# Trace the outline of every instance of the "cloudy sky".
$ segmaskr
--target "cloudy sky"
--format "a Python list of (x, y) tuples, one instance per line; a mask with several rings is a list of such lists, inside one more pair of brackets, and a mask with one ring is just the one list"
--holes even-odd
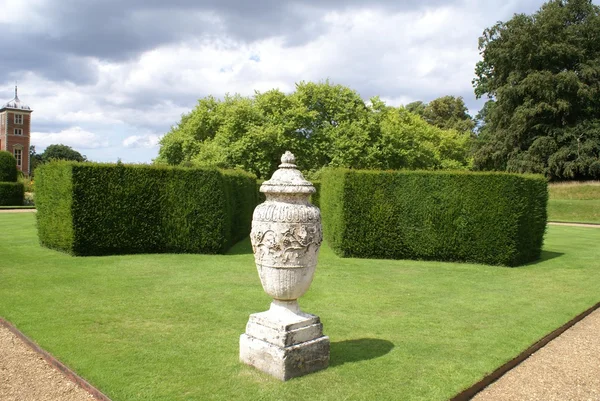
[(429, 101), (443, 95), (462, 96), (473, 114), (483, 105), (475, 99), (471, 84), (475, 64), (479, 58), (477, 43), (482, 31), (496, 22), (510, 19), (514, 13), (532, 13), (540, 7), (544, 0), (309, 0), (301, 1), (267, 0), (0, 0), (2, 6), (0, 16), (0, 98), (4, 103), (13, 97), (15, 80), (19, 86), (19, 98), (34, 110), (32, 121), (32, 143), (40, 153), (49, 144), (62, 143), (71, 146), (94, 161), (150, 162), (158, 153), (158, 139), (203, 97), (210, 94), (221, 98), (226, 92), (246, 95), (275, 88), (288, 92), (293, 91), (295, 82), (329, 80), (356, 89), (366, 99), (377, 94), (393, 106), (417, 100)]

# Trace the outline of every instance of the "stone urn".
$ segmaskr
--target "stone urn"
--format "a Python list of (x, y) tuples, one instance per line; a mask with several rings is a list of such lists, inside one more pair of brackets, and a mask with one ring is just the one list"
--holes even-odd
[(281, 164), (270, 180), (263, 183), (260, 189), (266, 196), (266, 201), (255, 208), (253, 216), (251, 240), (259, 276), (264, 290), (273, 300), (268, 311), (250, 315), (245, 334), (240, 338), (240, 360), (283, 380), (326, 368), (329, 361), (329, 338), (323, 335), (322, 325), (318, 316), (302, 312), (297, 301), (310, 287), (315, 271), (318, 253), (322, 239), (320, 209), (309, 203), (309, 195), (315, 192), (314, 186), (306, 180), (297, 168), (293, 154), (286, 152), (281, 159)]

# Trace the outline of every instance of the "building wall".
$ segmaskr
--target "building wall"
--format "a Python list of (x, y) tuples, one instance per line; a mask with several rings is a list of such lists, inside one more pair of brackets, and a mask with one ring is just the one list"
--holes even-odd
[(6, 112), (1, 112), (0, 115), (0, 150), (6, 150), (6, 125), (5, 127)]
[[(22, 145), (22, 158), (20, 167), (18, 168), (26, 174), (29, 174), (29, 158), (30, 132), (31, 112), (20, 112), (16, 110), (5, 110), (1, 119), (0, 137), (2, 138), (1, 148), (14, 154), (15, 145)], [(15, 124), (15, 114), (21, 114), (23, 117), (23, 124)], [(22, 135), (14, 135), (15, 128), (19, 128), (22, 129)]]

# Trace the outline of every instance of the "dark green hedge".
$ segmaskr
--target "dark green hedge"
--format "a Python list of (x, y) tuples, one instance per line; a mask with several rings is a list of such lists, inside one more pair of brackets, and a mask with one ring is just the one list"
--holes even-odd
[(395, 171), (391, 172), (332, 169), (324, 173), (321, 181), (322, 193), (320, 200), (323, 216), (325, 238), (338, 255), (352, 257), (460, 261), (515, 266), (535, 260), (540, 256), (546, 224), (547, 184), (543, 177), (496, 173), (441, 172), (417, 171)]
[(22, 183), (12, 182), (0, 182), (0, 206), (22, 206), (24, 198), (24, 186)]
[(222, 171), (226, 186), (229, 202), (228, 204), (230, 220), (230, 240), (229, 244), (233, 245), (250, 234), (253, 211), (258, 203), (258, 194), (256, 191), (256, 180), (254, 176), (238, 170), (227, 170)]
[(316, 192), (312, 194), (310, 198), (310, 202), (314, 205), (320, 207), (321, 186), (321, 181), (314, 181), (312, 182), (316, 190)]
[(18, 177), (17, 162), (14, 156), (10, 152), (4, 151), (0, 151), (0, 182), (16, 182)]
[(217, 170), (181, 168), (158, 166), (140, 166), (63, 162), (52, 162), (39, 167), (36, 171), (36, 198), (38, 230), (41, 243), (45, 246), (65, 251), (75, 255), (96, 255), (173, 252), (182, 253), (222, 253), (238, 240), (249, 234), (252, 211), (256, 205), (255, 178), (245, 173), (237, 172), (221, 172)]

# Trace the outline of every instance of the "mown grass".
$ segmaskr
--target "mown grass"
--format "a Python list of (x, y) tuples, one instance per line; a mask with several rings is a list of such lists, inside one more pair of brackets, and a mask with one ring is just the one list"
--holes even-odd
[(548, 217), (550, 221), (593, 223), (600, 223), (600, 181), (593, 181), (591, 182), (571, 182), (550, 184), (549, 187)]
[(591, 223), (600, 224), (600, 200), (558, 200), (549, 200), (548, 207), (548, 211), (549, 221), (566, 222)]
[(114, 400), (444, 400), (473, 383), (579, 313), (599, 301), (600, 263), (600, 229), (549, 226), (543, 260), (517, 269), (467, 264), (337, 258), (326, 245), (322, 249), (315, 279), (309, 293), (299, 301), (304, 310), (320, 315), (332, 342), (331, 365), (327, 370), (282, 383), (238, 362), (238, 340), (251, 313), (267, 309), (270, 301), (259, 284), (248, 242), (239, 243), (229, 255), (142, 255), (76, 258), (38, 246), (33, 214), (0, 214), (0, 314)]
[(571, 182), (553, 183), (549, 184), (549, 194), (551, 199), (572, 200), (600, 200), (600, 181), (589, 181), (587, 182)]

